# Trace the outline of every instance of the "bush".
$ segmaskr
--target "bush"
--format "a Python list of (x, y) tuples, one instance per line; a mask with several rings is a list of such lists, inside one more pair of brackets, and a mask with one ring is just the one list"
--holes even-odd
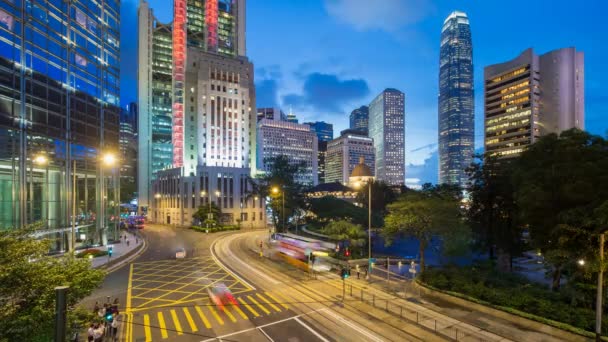
[[(546, 319), (564, 323), (574, 327), (593, 332), (595, 321), (594, 307), (586, 300), (580, 300), (582, 290), (573, 285), (564, 289), (563, 292), (553, 292), (543, 285), (531, 282), (527, 279), (516, 274), (507, 274), (498, 272), (490, 265), (476, 265), (467, 267), (457, 267), (453, 266), (440, 269), (429, 269), (422, 273), (420, 280), (434, 288), (477, 300), (484, 304), (488, 304), (512, 312), (511, 308), (534, 316), (528, 318), (539, 320)], [(608, 334), (608, 318), (602, 325), (604, 334)]]
[(87, 250), (81, 252), (76, 255), (77, 258), (89, 258), (89, 256), (93, 256), (91, 257), (94, 258), (107, 255), (109, 253), (105, 250), (101, 250), (93, 248), (89, 248), (91, 249), (85, 249)]
[(231, 225), (227, 225), (223, 226), (218, 226), (206, 228), (207, 227), (196, 226), (192, 226), (191, 229), (196, 231), (205, 233), (208, 230), (209, 233), (221, 232), (226, 231), (240, 230), (240, 227), (236, 225), (235, 226)]

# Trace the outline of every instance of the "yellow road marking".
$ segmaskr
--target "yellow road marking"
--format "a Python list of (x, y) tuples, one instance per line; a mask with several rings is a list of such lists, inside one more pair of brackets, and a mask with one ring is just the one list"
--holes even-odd
[(168, 333), (167, 333), (165, 321), (163, 316), (162, 312), (158, 312), (157, 314), (159, 322), (159, 325), (161, 330), (161, 334), (163, 339), (167, 339), (168, 337)]
[(222, 309), (225, 314), (229, 317), (232, 322), (236, 322), (236, 319), (229, 310), (228, 311), (224, 305), (222, 308)]
[(247, 320), (249, 319), (247, 315), (240, 309), (238, 305), (233, 305), (233, 306), (235, 309), (243, 319)]
[(218, 314), (213, 307), (214, 306), (208, 306), (209, 309), (218, 322), (222, 325), (224, 325), (224, 321), (223, 320)]
[(203, 322), (204, 323), (206, 328), (209, 329), (211, 328), (211, 326), (209, 322), (199, 306), (195, 306), (195, 309), (201, 318)]
[(256, 297), (257, 296), (263, 301), (270, 306), (275, 310), (278, 312), (281, 312), (281, 309), (266, 299), (265, 297), (258, 293), (256, 293)]
[(148, 314), (145, 314), (144, 317), (144, 323), (145, 337), (145, 341), (148, 342), (152, 341), (151, 335), (150, 322), (150, 318)]
[(286, 309), (289, 307), (283, 303), (282, 302), (278, 300), (268, 292), (265, 292), (266, 296), (267, 296), (271, 299), (276, 303), (278, 303)]
[(255, 317), (259, 317), (260, 315), (250, 306), (252, 305), (247, 304), (243, 299), (239, 297), (238, 300), (241, 304), (245, 306)]
[(132, 340), (132, 321), (130, 311), (131, 313), (131, 290), (132, 286), (133, 268), (133, 264), (131, 264), (130, 267), (128, 279), (127, 289), (126, 306), (125, 311), (127, 318), (127, 324), (124, 330), (125, 330), (126, 337), (125, 337), (127, 342)]
[(176, 330), (178, 335), (182, 335), (183, 334), (183, 330), (180, 323), (175, 310), (171, 308), (170, 312), (173, 319)]
[(257, 302), (253, 297), (249, 296), (246, 297), (255, 304), (263, 311), (267, 314), (270, 314), (270, 311), (269, 311), (264, 307)]
[(186, 307), (183, 307), (183, 310), (189, 324), (192, 331), (193, 332), (194, 332), (198, 331), (197, 326), (196, 326), (192, 317), (189, 311)]

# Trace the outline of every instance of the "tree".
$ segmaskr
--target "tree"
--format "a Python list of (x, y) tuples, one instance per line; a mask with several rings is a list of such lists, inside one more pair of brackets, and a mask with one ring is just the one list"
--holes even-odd
[(308, 206), (310, 211), (315, 214), (318, 220), (323, 223), (331, 221), (346, 220), (358, 224), (367, 226), (367, 210), (345, 201), (332, 196), (326, 196), (321, 198), (312, 198), (308, 200)]
[[(99, 286), (105, 275), (104, 271), (91, 269), (89, 259), (78, 259), (68, 255), (60, 257), (52, 257), (47, 255), (51, 243), (47, 240), (36, 240), (28, 235), (36, 227), (29, 227), (28, 229), (0, 231), (0, 341), (48, 341), (53, 339), (53, 331), (55, 303), (54, 287), (66, 285), (70, 286), (68, 294), (68, 306), (73, 306)], [(74, 314), (69, 314), (70, 320), (75, 320)], [(68, 323), (68, 327), (72, 326), (73, 321)]]
[(428, 186), (424, 189), (419, 191), (413, 190), (408, 190), (400, 196), (398, 200), (387, 207), (389, 213), (385, 218), (385, 226), (381, 233), (387, 245), (390, 245), (397, 236), (409, 235), (415, 237), (419, 242), (420, 268), (423, 272), (425, 268), (424, 252), (433, 237), (446, 237), (454, 231), (462, 231), (463, 224), (460, 209), (460, 202), (450, 192), (445, 192), (443, 187)]
[(348, 242), (348, 246), (359, 248), (365, 245), (366, 241), (367, 235), (365, 231), (361, 225), (355, 224), (345, 220), (338, 221), (333, 221), (327, 224), (323, 230), (323, 234), (328, 235), (331, 239), (344, 242)]
[(591, 252), (597, 256), (597, 243), (589, 246), (588, 242), (597, 239), (597, 234), (607, 228), (602, 223), (604, 206), (608, 196), (608, 142), (600, 137), (576, 129), (572, 129), (559, 134), (550, 134), (542, 137), (525, 151), (521, 155), (515, 162), (513, 173), (513, 183), (515, 190), (515, 199), (520, 210), (521, 218), (529, 227), (531, 243), (543, 253), (547, 262), (552, 266), (553, 280), (553, 289), (558, 291), (563, 268), (576, 261), (577, 257)]
[[(197, 220), (202, 223), (209, 224), (214, 224), (221, 221), (220, 220), (222, 213), (220, 206), (219, 208), (216, 203), (212, 202), (211, 205), (211, 211), (209, 211), (209, 205), (201, 205), (198, 209), (193, 215), (193, 218)], [(208, 213), (213, 213), (213, 218), (209, 218)]]
[(494, 158), (487, 155), (476, 155), (476, 160), (467, 170), (469, 177), (468, 190), (469, 198), (466, 215), (468, 222), (471, 227), (477, 246), (488, 251), (489, 258), (494, 260), (496, 253), (498, 257), (498, 269), (505, 272), (511, 271), (513, 255), (521, 252), (522, 243), (521, 238), (522, 230), (517, 221), (517, 209), (514, 199), (514, 190), (511, 179), (511, 166), (507, 163), (500, 163)]
[[(272, 210), (272, 219), (275, 227), (283, 227), (283, 217), (287, 223), (296, 210), (304, 207), (304, 200), (303, 193), (306, 185), (301, 183), (297, 180), (297, 176), (305, 172), (305, 166), (304, 162), (291, 162), (286, 155), (281, 155), (271, 158), (266, 158), (264, 161), (267, 171), (256, 177), (255, 181), (251, 182), (253, 190), (250, 194), (270, 198), (269, 206)], [(283, 214), (283, 208), (286, 210)]]
[[(369, 205), (369, 186), (372, 186), (372, 215), (375, 217), (384, 217), (386, 214), (386, 208), (388, 204), (393, 203), (397, 199), (397, 195), (393, 189), (386, 183), (382, 181), (377, 181), (373, 182), (370, 182), (360, 189), (357, 195), (357, 202), (362, 203), (366, 209)], [(381, 225), (380, 221), (379, 225)]]

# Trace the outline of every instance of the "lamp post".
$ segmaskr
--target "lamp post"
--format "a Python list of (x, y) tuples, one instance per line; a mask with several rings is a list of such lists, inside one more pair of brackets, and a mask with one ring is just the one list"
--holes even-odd
[(161, 199), (162, 195), (160, 193), (156, 193), (154, 196), (154, 197), (156, 200), (155, 210), (155, 214), (154, 218), (155, 222), (159, 222), (157, 221), (159, 214), (160, 208), (160, 204), (162, 203)]
[[(105, 209), (106, 211), (105, 203), (106, 198), (107, 200), (106, 187), (105, 180), (103, 176), (103, 170), (102, 168), (101, 179), (101, 207), (100, 218), (102, 226), (102, 229), (105, 229)], [(116, 156), (112, 153), (107, 153), (103, 155), (102, 160), (103, 165), (111, 168), (115, 165), (116, 161)], [(117, 232), (114, 232), (114, 236), (115, 234)]]
[[(372, 200), (371, 202), (372, 195), (372, 181), (371, 179), (367, 181), (368, 189), (368, 272), (365, 279), (369, 280), (370, 275), (372, 271), (371, 264), (371, 228), (372, 206), (371, 207)], [(355, 188), (362, 188), (362, 184), (360, 182), (356, 182), (358, 183), (355, 183)]]
[[(33, 164), (36, 164), (42, 166), (47, 166), (46, 168), (47, 184), (48, 184), (48, 160), (46, 156), (42, 155), (38, 155), (33, 158), (33, 163), (30, 172), (30, 219), (34, 218), (33, 217)], [(47, 221), (48, 219), (48, 202), (47, 204)], [(47, 193), (48, 191), (48, 185), (47, 186)], [(48, 227), (48, 221), (47, 223), (47, 229)], [(48, 195), (47, 197), (47, 202), (48, 200)]]
[(280, 191), (278, 187), (273, 187), (272, 190), (272, 192), (276, 194), (280, 192), (279, 191), (281, 192), (282, 204), (282, 229), (284, 233), (286, 231), (285, 222), (285, 202), (284, 191), (283, 187), (281, 187)]
[(600, 265), (598, 277), (596, 305), (596, 341), (601, 341), (601, 330), (602, 320), (603, 298), (603, 272), (604, 264), (603, 266), (604, 258), (604, 251), (605, 233), (600, 233)]
[[(218, 190), (216, 190), (215, 193), (217, 200), (218, 204), (218, 208), (221, 208), (221, 200), (220, 195), (221, 197), (221, 192)], [(219, 216), (217, 222), (219, 225), (220, 218)], [(211, 205), (209, 210), (211, 215), (212, 215), (211, 210)]]

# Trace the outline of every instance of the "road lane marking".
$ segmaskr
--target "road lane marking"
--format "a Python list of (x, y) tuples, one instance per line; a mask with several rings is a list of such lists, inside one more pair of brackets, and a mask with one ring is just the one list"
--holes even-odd
[(168, 337), (168, 333), (167, 333), (165, 321), (163, 316), (162, 312), (158, 312), (157, 314), (159, 322), (160, 329), (161, 331), (161, 335), (163, 339), (167, 339)]
[(270, 311), (269, 311), (258, 302), (252, 297), (251, 296), (247, 296), (248, 299), (255, 304), (263, 311), (267, 314), (269, 315), (270, 313)]
[(249, 319), (247, 315), (242, 311), (238, 305), (238, 304), (232, 306), (235, 308), (235, 309), (243, 319), (247, 320)]
[(259, 317), (260, 316), (255, 309), (253, 309), (251, 305), (246, 303), (243, 299), (239, 297), (238, 300), (241, 304), (245, 306), (255, 317)]
[(258, 328), (258, 329), (270, 342), (274, 342), (274, 341), (262, 328)]
[(214, 247), (218, 240), (215, 240), (211, 246), (210, 245), (210, 249), (211, 255), (215, 263), (225, 270), (225, 271), (229, 273), (240, 281), (251, 289), (253, 290), (257, 289), (254, 286), (247, 282), (239, 276), (234, 272), (232, 271), (222, 263), (219, 260), (216, 256), (214, 251)]
[(174, 325), (176, 329), (178, 335), (182, 335), (183, 334), (183, 330), (180, 323), (175, 310), (173, 309), (170, 310), (170, 311), (172, 318), (174, 322)]
[(265, 292), (266, 296), (267, 296), (271, 299), (276, 303), (280, 304), (282, 306), (286, 309), (288, 309), (288, 306), (286, 305), (282, 302), (278, 300), (272, 295), (268, 292)]
[(188, 309), (189, 308), (183, 307), (183, 309), (184, 313), (192, 331), (193, 332), (197, 332), (198, 330), (196, 325)]
[(367, 330), (360, 327), (346, 319), (335, 313), (329, 310), (325, 312), (335, 318), (335, 319), (348, 326), (369, 338), (369, 340), (378, 341), (376, 342), (381, 342), (383, 341), (381, 338), (377, 337), (373, 334)]
[(296, 321), (312, 333), (323, 342), (330, 342), (329, 340), (325, 338), (316, 331), (314, 330), (297, 317), (294, 320)]
[(223, 306), (221, 307), (224, 313), (229, 317), (232, 322), (236, 322), (236, 318), (233, 316), (231, 312), (227, 310), (225, 306)]
[(258, 298), (264, 302), (276, 311), (279, 312), (281, 312), (281, 309), (277, 306), (272, 303), (265, 298), (265, 297), (258, 293), (256, 293), (256, 296), (258, 296)]
[(212, 314), (220, 324), (220, 325), (224, 325), (224, 321), (223, 320), (215, 310), (213, 307), (214, 306), (208, 306), (208, 307)]
[(145, 341), (148, 342), (152, 341), (151, 335), (150, 322), (150, 318), (148, 314), (144, 314), (144, 325), (145, 337)]
[(211, 326), (205, 315), (204, 316), (203, 312), (199, 306), (195, 306), (195, 309), (201, 318), (204, 324), (207, 329), (211, 329)]
[(133, 320), (129, 319), (131, 310), (131, 290), (132, 286), (133, 268), (133, 263), (131, 263), (129, 272), (127, 288), (126, 306), (125, 311), (127, 318), (127, 324), (124, 330), (125, 335), (125, 340), (128, 342), (132, 340), (132, 321)]

